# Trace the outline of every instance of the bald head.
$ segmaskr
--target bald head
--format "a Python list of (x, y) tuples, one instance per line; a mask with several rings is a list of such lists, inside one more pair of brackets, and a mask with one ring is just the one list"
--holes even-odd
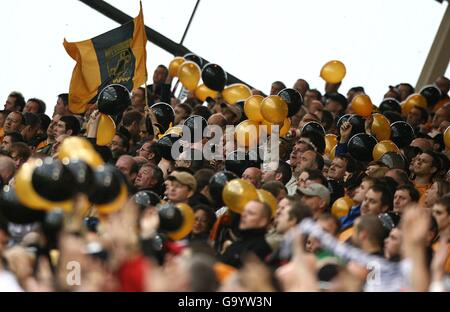
[(411, 142), (410, 146), (418, 147), (419, 148), (423, 151), (427, 150), (431, 150), (433, 147), (433, 141), (425, 138), (416, 138)]
[(223, 114), (219, 113), (215, 113), (208, 118), (208, 124), (211, 125), (216, 125), (223, 128), (224, 127), (227, 125), (227, 121)]
[(139, 168), (137, 163), (135, 159), (129, 155), (121, 155), (116, 162), (116, 166), (129, 180), (129, 181), (133, 183), (137, 175), (138, 169)]
[(4, 185), (8, 184), (8, 183), (14, 175), (16, 170), (14, 161), (9, 157), (5, 156), (0, 156), (0, 177), (3, 184)]
[(249, 167), (244, 171), (242, 175), (242, 179), (244, 179), (250, 181), (256, 188), (260, 188), (261, 184), (262, 177), (262, 173), (260, 169), (255, 167)]

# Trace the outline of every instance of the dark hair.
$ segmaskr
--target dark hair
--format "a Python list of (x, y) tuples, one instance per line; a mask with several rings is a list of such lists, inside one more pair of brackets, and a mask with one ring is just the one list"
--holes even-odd
[(261, 189), (265, 190), (269, 192), (276, 198), (277, 198), (283, 188), (287, 194), (287, 190), (285, 186), (282, 182), (278, 181), (269, 181), (262, 184)]
[(214, 174), (215, 174), (215, 171), (211, 169), (204, 168), (199, 170), (194, 174), (197, 184), (197, 190), (199, 191), (209, 184), (209, 181)]
[(364, 87), (361, 86), (358, 86), (350, 88), (348, 92), (365, 92)]
[(399, 121), (404, 121), (404, 119), (398, 112), (390, 111), (386, 111), (382, 113), (390, 122), (391, 123), (392, 123)]
[(138, 124), (140, 123), (143, 117), (142, 114), (137, 111), (133, 111), (133, 110), (125, 113), (122, 118), (122, 122), (123, 126), (127, 127), (131, 125), (134, 121), (135, 122)]
[(356, 164), (354, 159), (348, 154), (341, 154), (335, 156), (335, 159), (341, 159), (346, 161), (346, 171), (349, 172), (353, 173), (356, 169)]
[(318, 169), (307, 168), (303, 170), (303, 171), (308, 173), (309, 177), (308, 179), (311, 180), (320, 180), (320, 182), (319, 183), (327, 187), (328, 187), (328, 182), (326, 178), (323, 174), (322, 171)]
[(432, 174), (432, 177), (434, 177), (439, 174), (439, 172), (441, 169), (441, 160), (437, 153), (431, 150), (426, 150), (421, 153), (422, 154), (426, 154), (432, 157), (432, 167), (434, 167), (436, 168), (436, 172)]
[(403, 148), (403, 153), (405, 157), (408, 164), (411, 163), (412, 159), (422, 152), (422, 151), (419, 147), (413, 146), (408, 145)]
[(315, 152), (316, 156), (315, 154), (315, 161), (318, 166), (318, 169), (322, 171), (324, 166), (324, 160), (321, 154), (317, 152)]
[(406, 185), (401, 185), (397, 187), (396, 191), (403, 190), (407, 191), (413, 202), (418, 202), (420, 198), (420, 194), (418, 190), (411, 184), (404, 184)]
[(312, 217), (312, 213), (311, 208), (304, 203), (299, 200), (297, 196), (287, 196), (286, 199), (290, 201), (291, 207), (288, 212), (290, 221), (291, 220), (296, 218), (296, 224), (297, 224), (304, 220), (304, 219)]
[(448, 214), (450, 215), (450, 194), (446, 194), (448, 195), (445, 195), (439, 199), (437, 201), (435, 204), (444, 206), (446, 209)]
[(341, 111), (345, 111), (348, 105), (348, 103), (347, 98), (343, 95), (339, 93), (332, 93), (328, 95), (328, 99), (336, 102), (340, 104), (342, 107)]
[(271, 84), (277, 84), (279, 86), (283, 89), (287, 88), (286, 87), (286, 85), (281, 81), (275, 81)]
[(216, 221), (216, 215), (213, 209), (210, 207), (206, 205), (202, 204), (198, 204), (198, 205), (193, 206), (193, 209), (194, 213), (199, 210), (202, 210), (206, 212), (208, 220), (207, 223), (207, 231), (209, 232), (212, 228), (214, 224)]
[(395, 180), (397, 181), (397, 182), (400, 186), (408, 184), (411, 184), (411, 182), (409, 178), (407, 173), (404, 170), (395, 168), (394, 169), (390, 169), (388, 172), (390, 171), (395, 172), (396, 175), (400, 181)]
[(24, 142), (23, 135), (22, 137), (21, 133), (17, 132), (12, 132), (5, 134), (5, 137), (8, 136), (12, 137), (11, 138), (11, 143), (22, 142)]
[(177, 106), (183, 109), (186, 115), (187, 116), (188, 116), (192, 114), (192, 110), (191, 106), (188, 106), (190, 105), (183, 103), (179, 103), (181, 104), (177, 104)]
[(12, 144), (10, 153), (12, 154), (15, 151), (17, 153), (17, 157), (26, 160), (31, 156), (31, 151), (29, 147), (25, 143), (21, 142), (17, 142)]
[(322, 114), (322, 121), (321, 119), (322, 124), (324, 127), (325, 131), (328, 131), (333, 127), (334, 123), (334, 118), (332, 114), (332, 113), (327, 110), (321, 110)]
[(309, 89), (308, 91), (316, 94), (317, 100), (321, 101), (322, 103), (321, 97), (322, 99), (322, 95), (320, 91), (316, 89)]
[(115, 135), (119, 137), (122, 141), (122, 145), (128, 152), (129, 146), (129, 138), (127, 136), (120, 132), (116, 132)]
[(427, 121), (429, 117), (429, 115), (426, 109), (420, 106), (416, 105), (414, 106), (413, 107), (413, 108), (418, 109), (420, 112), (421, 116), (421, 120), (423, 123), (427, 122)]
[(292, 171), (290, 165), (285, 162), (286, 161), (279, 160), (278, 167), (275, 172), (277, 173), (281, 173), (282, 177), (281, 178), (281, 182), (285, 185), (291, 180), (292, 176)]
[(51, 122), (51, 121), (50, 117), (44, 114), (38, 114), (38, 116), (40, 120), (40, 124), (41, 130), (45, 133), (49, 126)]
[(328, 221), (329, 220), (333, 222), (336, 226), (336, 233), (333, 233), (333, 235), (336, 235), (338, 233), (341, 226), (341, 224), (338, 218), (335, 216), (329, 213), (322, 213), (318, 218), (318, 220)]
[(36, 98), (31, 98), (27, 100), (33, 102), (34, 102), (38, 104), (38, 113), (37, 111), (38, 115), (40, 113), (45, 113), (46, 109), (46, 105), (44, 101), (40, 99)]
[(407, 83), (401, 83), (397, 85), (396, 86), (397, 90), (401, 85), (402, 87), (402, 85), (407, 87), (408, 89), (409, 94), (407, 95), (410, 95), (414, 93), (415, 91), (414, 87), (411, 84)]
[(62, 101), (65, 107), (66, 106), (69, 104), (69, 94), (67, 93), (62, 93), (58, 95), (58, 99), (59, 97)]
[(370, 189), (374, 192), (379, 193), (381, 193), (381, 206), (386, 206), (388, 207), (388, 211), (391, 211), (393, 207), (393, 194), (391, 190), (384, 184), (381, 182), (380, 184), (380, 180), (378, 180), (368, 189)]
[(18, 109), (21, 111), (22, 111), (26, 103), (25, 100), (24, 95), (23, 97), (22, 93), (15, 91), (14, 91), (9, 94), (10, 97), (14, 97), (16, 101), (15, 102), (15, 106), (20, 108)]
[(161, 161), (161, 157), (162, 158), (160, 150), (157, 147), (157, 143), (156, 145), (154, 141), (153, 144), (150, 145), (150, 152), (154, 153), (154, 163), (157, 164)]
[(198, 115), (204, 118), (206, 119), (204, 120), (208, 120), (211, 115), (212, 115), (208, 108), (205, 106), (199, 105), (195, 107), (194, 107), (192, 111), (193, 116), (194, 115)]
[(72, 130), (72, 136), (75, 136), (79, 134), (81, 130), (80, 122), (79, 121), (76, 117), (71, 115), (66, 115), (68, 116), (62, 116), (60, 119), (60, 121), (64, 122), (66, 131), (71, 130)]
[(24, 124), (24, 125), (29, 126), (30, 126), (33, 128), (40, 127), (40, 119), (37, 114), (36, 114), (29, 112), (25, 112), (24, 114), (23, 112)]
[(361, 230), (366, 230), (368, 234), (368, 240), (375, 244), (382, 249), (384, 242), (387, 232), (378, 216), (372, 215), (365, 215), (361, 216), (356, 228), (358, 232), (363, 231)]

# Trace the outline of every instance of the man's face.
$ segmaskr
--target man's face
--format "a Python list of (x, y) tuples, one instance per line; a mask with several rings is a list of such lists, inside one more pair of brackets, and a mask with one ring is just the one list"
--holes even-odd
[(373, 189), (369, 189), (366, 194), (363, 202), (361, 206), (361, 215), (367, 215), (369, 214), (377, 216), (379, 214), (386, 211), (388, 207), (383, 207), (382, 204), (381, 200), (382, 194), (381, 192), (374, 192)]
[(420, 125), (421, 123), (421, 111), (418, 109), (414, 107), (409, 111), (409, 112), (407, 116), (407, 121), (412, 127), (416, 127)]
[(11, 112), (7, 117), (5, 121), (4, 127), (4, 131), (5, 133), (16, 132), (20, 132), (22, 123), (22, 118), (19, 113), (13, 112)]
[(308, 144), (302, 142), (294, 145), (293, 149), (290, 155), (290, 164), (292, 167), (296, 167), (300, 163), (300, 159), (303, 153), (310, 149), (310, 148), (308, 145)]
[(277, 209), (275, 213), (274, 220), (274, 222), (275, 226), (278, 222), (278, 219), (282, 212), (291, 208), (291, 204), (289, 200), (285, 198), (283, 198), (278, 202)]
[(280, 214), (277, 219), (276, 228), (277, 233), (282, 234), (284, 234), (296, 224), (296, 220), (294, 219), (290, 219), (289, 212), (291, 208), (292, 207), (288, 207), (287, 209), (282, 210)]
[(258, 168), (250, 167), (245, 170), (242, 175), (242, 179), (247, 180), (253, 184), (256, 188), (259, 188), (261, 184), (261, 172)]
[(341, 104), (336, 101), (329, 99), (328, 98), (326, 104), (325, 108), (332, 113), (335, 114), (339, 113), (341, 110), (342, 109)]
[(123, 141), (121, 137), (117, 135), (115, 135), (112, 140), (111, 143), (111, 150), (114, 155), (121, 155), (124, 153), (126, 153), (126, 149), (124, 146)]
[(313, 100), (321, 100), (318, 97), (316, 92), (309, 90), (305, 93), (304, 101), (307, 107), (309, 107), (309, 106)]
[(54, 106), (54, 111), (53, 115), (57, 115), (56, 114), (60, 115), (64, 115), (66, 112), (66, 106), (64, 104), (63, 100), (59, 97), (58, 96), (56, 103), (55, 108)]
[(145, 166), (139, 170), (136, 178), (134, 184), (139, 190), (153, 187), (155, 183), (153, 176), (153, 170), (151, 167)]
[(132, 160), (126, 157), (119, 157), (115, 165), (128, 179), (131, 182), (133, 182), (136, 177), (136, 173), (135, 172), (132, 176), (131, 173), (131, 169), (133, 164)]
[(145, 157), (143, 158), (150, 159), (152, 152), (150, 151), (151, 143), (147, 142), (145, 143), (144, 143), (138, 151), (138, 156)]
[(131, 96), (132, 106), (136, 109), (140, 109), (145, 106), (145, 91), (140, 89), (135, 89), (137, 90), (133, 91)]
[(28, 101), (25, 106), (23, 112), (28, 112), (36, 114), (39, 112), (39, 104), (37, 102), (33, 101)]
[(347, 161), (343, 159), (339, 158), (335, 158), (332, 162), (328, 172), (328, 177), (337, 181), (342, 180), (344, 177), (346, 172), (347, 166)]
[(261, 229), (266, 227), (268, 223), (267, 219), (264, 215), (263, 209), (264, 209), (262, 204), (254, 201), (250, 201), (250, 202), (246, 204), (241, 215), (239, 227), (240, 230)]
[(191, 197), (193, 193), (188, 186), (180, 183), (180, 182), (172, 180), (168, 180), (165, 182), (166, 188), (165, 194), (166, 194), (169, 201), (176, 203), (187, 202), (189, 198), (190, 197)]
[(368, 190), (372, 185), (373, 184), (367, 181), (363, 181), (356, 189), (353, 198), (352, 198), (354, 202), (358, 204), (363, 202), (365, 198), (365, 196)]
[(24, 163), (28, 160), (26, 159), (24, 159), (18, 156), (16, 151), (13, 151), (11, 154), (11, 158), (12, 158), (15, 164), (16, 170), (18, 170), (22, 165)]
[(298, 80), (297, 80), (293, 87), (296, 90), (304, 97), (307, 91), (308, 87), (305, 81), (301, 79), (300, 79)]
[(404, 189), (400, 189), (395, 192), (393, 206), (394, 212), (401, 213), (402, 213), (407, 205), (411, 203), (412, 200), (410, 195), (408, 191)]
[(433, 166), (433, 157), (427, 154), (423, 153), (416, 157), (413, 167), (413, 170), (417, 177), (418, 176), (426, 176), (431, 175), (434, 173), (435, 169)]
[(66, 127), (65, 122), (64, 122), (60, 120), (55, 124), (54, 129), (54, 137), (57, 138), (62, 135), (66, 134)]
[(316, 158), (315, 152), (310, 150), (305, 152), (304, 152), (300, 158), (299, 167), (300, 170), (304, 170), (308, 168), (317, 169), (318, 169), (317, 164), (315, 161), (315, 156)]
[(323, 211), (325, 207), (324, 208), (325, 203), (324, 202), (320, 197), (316, 196), (310, 196), (304, 195), (302, 198), (303, 201), (309, 208), (310, 206), (314, 219), (317, 219)]
[(1, 143), (1, 150), (7, 153), (9, 153), (12, 145), (12, 141), (10, 136), (6, 135), (3, 139)]
[(449, 109), (447, 108), (441, 108), (437, 110), (432, 120), (432, 124), (433, 128), (438, 128), (442, 122), (448, 120), (449, 118), (449, 113), (448, 115)]
[(174, 110), (174, 116), (175, 114), (174, 123), (175, 125), (179, 124), (182, 120), (188, 117), (185, 111), (182, 107), (178, 106), (176, 106)]
[(450, 215), (449, 215), (445, 206), (438, 204), (434, 204), (432, 210), (433, 215), (437, 222), (439, 231), (442, 232), (447, 229), (450, 225)]
[(167, 71), (165, 68), (161, 67), (158, 66), (154, 72), (153, 79), (154, 84), (159, 84), (164, 83), (167, 77)]
[(283, 89), (282, 86), (277, 83), (273, 83), (271, 86), (270, 95), (276, 95)]
[(384, 244), (384, 251), (385, 257), (389, 259), (396, 256), (400, 255), (402, 242), (401, 230), (397, 228), (393, 228), (390, 232), (389, 236), (385, 239)]
[(4, 108), (6, 110), (8, 110), (12, 111), (16, 110), (15, 108), (16, 98), (12, 96), (8, 96), (8, 97), (5, 103)]

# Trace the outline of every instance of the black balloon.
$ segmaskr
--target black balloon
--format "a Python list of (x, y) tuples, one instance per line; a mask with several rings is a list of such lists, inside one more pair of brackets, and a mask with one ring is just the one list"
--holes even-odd
[(407, 146), (414, 140), (415, 136), (413, 128), (407, 123), (403, 121), (399, 121), (395, 122), (390, 125), (391, 131), (391, 140), (400, 148)]
[(380, 104), (378, 108), (381, 113), (383, 114), (387, 111), (392, 111), (396, 112), (401, 113), (401, 107), (399, 101), (393, 98), (385, 98)]
[(42, 221), (46, 215), (44, 211), (30, 209), (20, 203), (14, 189), (9, 186), (5, 186), (0, 194), (0, 218), (2, 216), (12, 223), (23, 224), (27, 224)]
[[(172, 157), (171, 153), (172, 147), (175, 142), (181, 138), (179, 135), (171, 133), (163, 136), (155, 143), (155, 146), (160, 155), (165, 159), (170, 160), (174, 160)], [(182, 151), (180, 148), (179, 152), (181, 153)]]
[(325, 138), (324, 134), (320, 133), (317, 131), (307, 131), (301, 134), (301, 138), (308, 138), (311, 143), (316, 147), (317, 152), (321, 154), (324, 154), (325, 149), (326, 145)]
[(290, 117), (296, 114), (300, 109), (301, 105), (303, 105), (303, 99), (301, 95), (297, 90), (290, 88), (285, 88), (278, 93), (278, 97), (279, 96), (287, 103), (288, 107), (288, 117)]
[(353, 115), (349, 114), (346, 114), (342, 116), (338, 119), (336, 126), (337, 129), (339, 130), (343, 123), (347, 121), (348, 121), (348, 119)]
[(225, 161), (225, 170), (230, 171), (237, 175), (239, 177), (241, 177), (244, 171), (249, 167), (255, 167), (259, 168), (261, 163), (260, 159), (255, 151), (246, 152), (239, 150), (235, 150), (227, 155)]
[(226, 183), (234, 179), (238, 178), (238, 176), (232, 172), (228, 171), (221, 171), (213, 175), (209, 181), (209, 192), (216, 205), (216, 207), (220, 207), (224, 206), (224, 204), (222, 196), (223, 189)]
[(83, 193), (89, 194), (93, 186), (94, 181), (93, 180), (93, 171), (91, 167), (85, 162), (81, 160), (77, 159), (70, 159), (70, 161), (65, 167), (71, 172), (74, 177), (75, 181), (75, 185), (74, 186), (76, 191)]
[(118, 171), (118, 170), (115, 166), (108, 164), (98, 167), (94, 172), (94, 183), (93, 188), (91, 193), (88, 197), (90, 201), (95, 204), (107, 204), (112, 202), (120, 195), (121, 188), (124, 183), (122, 176)]
[(193, 143), (201, 141), (203, 137), (203, 132), (204, 130), (208, 125), (207, 121), (202, 117), (198, 115), (191, 115), (184, 121), (183, 126), (187, 127), (189, 131), (190, 135), (190, 143)]
[(141, 209), (142, 210), (149, 207), (150, 206), (155, 206), (160, 203), (161, 200), (159, 196), (155, 192), (147, 190), (143, 191), (140, 191), (136, 193), (136, 194), (132, 196), (131, 200), (138, 205)]
[(226, 73), (219, 65), (210, 63), (203, 68), (201, 75), (204, 84), (210, 89), (216, 91), (222, 91), (224, 88), (227, 82), (227, 75)]
[(404, 158), (401, 154), (394, 152), (386, 152), (379, 160), (391, 169), (400, 169), (405, 170), (406, 168), (406, 162)]
[(374, 147), (377, 143), (376, 138), (372, 136), (365, 133), (360, 133), (355, 135), (349, 140), (347, 148), (348, 151), (352, 157), (358, 160), (366, 162), (373, 160), (372, 152)]
[(157, 206), (160, 223), (159, 230), (165, 232), (172, 232), (178, 230), (182, 225), (183, 221), (183, 217), (181, 211), (172, 203), (166, 203)]
[(184, 55), (184, 59), (187, 61), (191, 61), (195, 63), (201, 68), (203, 68), (204, 62), (202, 58), (197, 55), (193, 53), (188, 53)]
[(364, 133), (365, 131), (365, 122), (364, 118), (358, 115), (352, 115), (348, 120), (348, 122), (352, 125), (351, 136), (351, 137), (359, 133)]
[(440, 89), (434, 85), (429, 85), (424, 87), (420, 90), (420, 94), (425, 97), (425, 98), (427, 101), (428, 107), (432, 107), (433, 106), (440, 100), (442, 95)]
[(76, 191), (76, 181), (74, 176), (71, 171), (58, 160), (48, 157), (43, 160), (42, 164), (38, 165), (34, 170), (32, 176), (32, 187), (40, 196), (50, 201), (57, 202), (65, 201), (72, 198)]
[(175, 120), (175, 116), (173, 108), (168, 104), (166, 103), (161, 102), (155, 104), (151, 106), (151, 108), (154, 112), (158, 123), (161, 127), (160, 126), (162, 134), (163, 133), (167, 131), (171, 125), (173, 126)]
[(98, 105), (98, 109), (101, 113), (111, 115), (118, 115), (131, 105), (131, 99), (129, 91), (124, 86), (116, 84), (107, 86), (103, 89), (99, 95), (97, 105)]
[(312, 132), (314, 132), (323, 136), (325, 135), (325, 131), (323, 127), (320, 123), (312, 121), (307, 123), (302, 127), (301, 132), (302, 135), (305, 134)]
[(335, 180), (331, 179), (329, 180), (328, 181), (328, 188), (330, 192), (330, 201), (331, 205), (333, 203), (339, 198), (343, 197), (345, 194), (345, 190), (343, 185)]

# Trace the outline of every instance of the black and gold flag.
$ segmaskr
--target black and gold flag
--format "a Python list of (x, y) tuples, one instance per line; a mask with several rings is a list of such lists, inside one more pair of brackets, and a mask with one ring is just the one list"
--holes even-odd
[(142, 8), (141, 3), (139, 15), (131, 21), (119, 27), (91, 39), (77, 42), (68, 42), (64, 39), (64, 46), (68, 54), (77, 62), (72, 74), (69, 93), (69, 108), (72, 113), (84, 113), (90, 103), (104, 87), (110, 84), (120, 84), (124, 86), (129, 90), (135, 90), (146, 82), (147, 77), (146, 62), (146, 48), (147, 39), (145, 31)]

